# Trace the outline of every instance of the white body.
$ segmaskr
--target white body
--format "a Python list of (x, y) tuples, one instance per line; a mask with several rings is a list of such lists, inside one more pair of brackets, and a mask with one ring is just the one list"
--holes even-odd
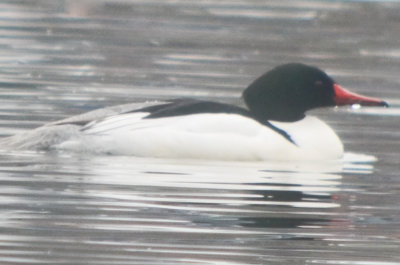
[(300, 121), (287, 123), (281, 122), (271, 122), (277, 127), (287, 132), (296, 144), (290, 142), (280, 134), (252, 119), (238, 114), (197, 114), (150, 119), (142, 119), (149, 113), (129, 113), (112, 116), (88, 125), (79, 133), (74, 133), (72, 138), (52, 146), (58, 149), (94, 153), (103, 153), (119, 155), (129, 155), (145, 157), (183, 158), (230, 160), (330, 160), (339, 159), (343, 154), (343, 147), (341, 141), (330, 127), (315, 117), (307, 117)]

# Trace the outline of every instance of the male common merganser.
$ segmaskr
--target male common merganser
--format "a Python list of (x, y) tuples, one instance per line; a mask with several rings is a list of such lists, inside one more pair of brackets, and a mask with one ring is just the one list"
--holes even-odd
[[(7, 140), (8, 144), (14, 142), (14, 146), (44, 148), (147, 157), (217, 159), (226, 160), (328, 160), (339, 159), (343, 154), (343, 146), (339, 138), (329, 126), (315, 117), (306, 116), (305, 112), (313, 108), (357, 104), (368, 106), (389, 106), (385, 101), (352, 93), (338, 85), (326, 73), (315, 67), (297, 63), (291, 63), (276, 67), (255, 80), (243, 93), (243, 98), (247, 108), (222, 103), (191, 99), (171, 100), (138, 108), (127, 107), (100, 114), (78, 116), (41, 127), (29, 135)], [(35, 138), (34, 144), (27, 143)]]

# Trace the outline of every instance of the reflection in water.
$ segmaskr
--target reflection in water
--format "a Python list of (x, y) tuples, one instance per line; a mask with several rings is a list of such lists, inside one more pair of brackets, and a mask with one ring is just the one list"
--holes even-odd
[(349, 154), (342, 161), (334, 163), (252, 163), (143, 159), (131, 157), (75, 156), (59, 153), (14, 152), (0, 155), (0, 263), (5, 264), (280, 264), (399, 264), (399, 191), (398, 164), (400, 136), (395, 125), (399, 124), (398, 73), (399, 4), (386, 1), (252, 1), (167, 1), (155, 0), (91, 1), (56, 0), (52, 1), (4, 1), (0, 6), (0, 123), (2, 136), (12, 135), (57, 120), (94, 109), (126, 103), (181, 97), (210, 98), (233, 103), (246, 85), (262, 72), (284, 62), (303, 62), (321, 67), (345, 85), (359, 92), (388, 99), (391, 109), (338, 109), (336, 113), (321, 111), (317, 113), (338, 132), (348, 150), (371, 154), (377, 157)]
[(288, 240), (316, 240), (320, 242), (332, 238), (334, 229), (351, 229), (351, 220), (343, 214), (349, 210), (343, 205), (338, 194), (343, 194), (341, 166), (352, 167), (352, 171), (357, 171), (358, 163), (348, 162), (329, 163), (324, 167), (328, 172), (319, 172), (320, 164), (316, 167), (311, 163), (286, 164), (254, 162), (250, 163), (149, 159), (111, 156), (75, 157), (69, 155), (25, 152), (12, 154), (2, 154), (3, 172), (1, 176), (1, 187), (3, 215), (0, 225), (3, 229), (1, 241), (14, 248), (14, 253), (24, 261), (41, 262), (43, 257), (41, 251), (47, 251), (47, 257), (75, 260), (62, 254), (65, 250), (78, 252), (80, 259), (98, 261), (102, 258), (112, 260), (124, 248), (124, 255), (135, 255), (136, 262), (153, 260), (153, 255), (167, 255), (171, 262), (178, 262), (179, 258), (191, 256), (192, 261), (201, 262), (206, 257), (227, 257), (233, 255), (243, 262), (257, 260), (262, 253), (257, 244), (267, 244), (269, 240), (284, 240), (275, 244), (275, 248), (286, 249)]

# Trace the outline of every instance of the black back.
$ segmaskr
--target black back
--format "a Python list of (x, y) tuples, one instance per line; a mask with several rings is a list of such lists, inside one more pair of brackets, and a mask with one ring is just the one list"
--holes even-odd
[(254, 119), (261, 123), (263, 125), (268, 127), (276, 132), (280, 134), (293, 144), (294, 142), (290, 136), (284, 131), (276, 127), (270, 123), (266, 120), (263, 121), (255, 119), (249, 111), (243, 108), (233, 105), (222, 103), (209, 101), (205, 101), (192, 99), (175, 99), (163, 104), (147, 107), (128, 112), (128, 113), (137, 112), (148, 112), (149, 114), (143, 118), (147, 119), (169, 117), (174, 116), (189, 115), (205, 113), (218, 113), (237, 114), (245, 116), (249, 118)]
[(198, 100), (192, 99), (175, 99), (163, 104), (147, 107), (133, 111), (134, 112), (149, 112), (149, 115), (144, 118), (159, 118), (171, 116), (175, 116), (195, 114), (206, 113), (227, 113), (245, 115), (243, 116), (252, 117), (249, 111), (243, 108), (233, 105), (228, 104), (209, 101)]

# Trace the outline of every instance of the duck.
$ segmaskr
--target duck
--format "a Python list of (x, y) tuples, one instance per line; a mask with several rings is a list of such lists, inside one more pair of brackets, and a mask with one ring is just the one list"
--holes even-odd
[(358, 104), (362, 106), (378, 106), (389, 107), (383, 100), (354, 93), (337, 84), (329, 75), (317, 67), (299, 63), (289, 63), (275, 67), (258, 78), (247, 87), (242, 94), (244, 106), (235, 105), (213, 101), (185, 98), (139, 104), (129, 104), (94, 111), (45, 125), (22, 135), (14, 136), (2, 140), (3, 144), (24, 149), (58, 150), (59, 151), (161, 158), (186, 159), (238, 160), (254, 161), (259, 160), (338, 160), (344, 155), (344, 148), (340, 139), (331, 127), (317, 117), (306, 114), (310, 109)]

